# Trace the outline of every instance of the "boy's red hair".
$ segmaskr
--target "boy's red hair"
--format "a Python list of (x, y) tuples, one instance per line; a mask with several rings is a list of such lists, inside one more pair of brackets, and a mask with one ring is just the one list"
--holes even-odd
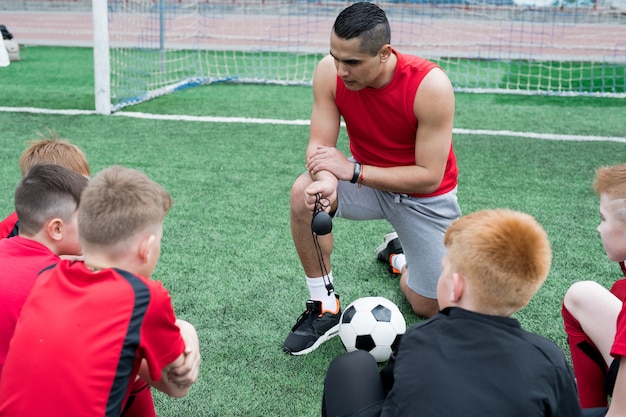
[(448, 249), (448, 257), (453, 271), (462, 274), (471, 284), (475, 304), (484, 312), (508, 316), (526, 305), (545, 280), (549, 272), (551, 261), (551, 250), (547, 234), (540, 224), (531, 215), (511, 210), (497, 209), (499, 210), (482, 210), (462, 217), (451, 225), (445, 234), (444, 242)]

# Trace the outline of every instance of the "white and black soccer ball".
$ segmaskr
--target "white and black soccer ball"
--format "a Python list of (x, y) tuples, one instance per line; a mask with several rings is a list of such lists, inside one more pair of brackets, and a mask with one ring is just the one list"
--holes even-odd
[(379, 362), (384, 362), (388, 360), (392, 352), (396, 349), (401, 337), (406, 332), (406, 322), (398, 307), (391, 301), (383, 297), (364, 297), (356, 300), (343, 311), (340, 321), (339, 330), (339, 336), (346, 350), (350, 352), (358, 349), (368, 351)]

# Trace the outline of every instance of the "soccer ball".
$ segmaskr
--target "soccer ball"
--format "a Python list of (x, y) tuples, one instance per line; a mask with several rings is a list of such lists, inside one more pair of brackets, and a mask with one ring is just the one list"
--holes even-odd
[(339, 335), (343, 345), (348, 352), (359, 349), (368, 351), (379, 362), (384, 362), (388, 360), (392, 352), (396, 349), (401, 337), (406, 332), (406, 322), (398, 307), (391, 301), (383, 297), (364, 297), (356, 300), (343, 311), (339, 326)]

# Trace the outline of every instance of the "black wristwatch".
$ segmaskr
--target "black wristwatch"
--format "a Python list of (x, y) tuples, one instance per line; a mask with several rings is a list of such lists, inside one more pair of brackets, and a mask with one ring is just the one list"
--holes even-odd
[(352, 179), (351, 178), (350, 183), (356, 183), (359, 178), (361, 172), (361, 168), (362, 168), (360, 163), (355, 161), (354, 171)]

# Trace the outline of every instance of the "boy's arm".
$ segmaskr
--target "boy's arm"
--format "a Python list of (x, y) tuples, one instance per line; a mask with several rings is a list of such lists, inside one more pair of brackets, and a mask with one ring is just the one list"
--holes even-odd
[(575, 379), (572, 371), (564, 356), (562, 358), (562, 365), (555, 368), (557, 372), (556, 377), (554, 390), (556, 398), (550, 409), (546, 409), (545, 415), (550, 415), (556, 417), (573, 417), (582, 416)]
[(198, 335), (193, 325), (182, 319), (177, 319), (175, 324), (179, 327), (181, 335), (185, 343), (185, 349), (184, 353), (185, 357), (184, 363), (180, 366), (172, 368), (168, 374), (168, 377), (171, 381), (180, 386), (190, 386), (197, 381), (201, 359)]
[(170, 295), (159, 281), (148, 281), (150, 288), (150, 303), (144, 317), (142, 328), (141, 347), (144, 359), (141, 364), (138, 375), (152, 386), (170, 396), (179, 398), (186, 395), (190, 387), (197, 379), (198, 369), (200, 364), (199, 345), (196, 332), (193, 326), (187, 322), (176, 318), (171, 301)]
[(177, 319), (175, 323), (180, 330), (180, 333), (185, 344), (185, 351), (175, 360), (164, 368), (161, 372), (161, 378), (158, 382), (151, 379), (149, 369), (147, 362), (143, 359), (139, 372), (139, 376), (144, 379), (147, 383), (170, 396), (179, 398), (185, 396), (191, 386), (197, 381), (201, 360), (199, 346), (199, 340), (195, 328), (185, 320)]
[(187, 394), (191, 385), (179, 385), (169, 379), (168, 374), (171, 370), (182, 365), (185, 359), (185, 355), (183, 352), (178, 358), (164, 368), (161, 373), (161, 377), (159, 381), (155, 381), (151, 379), (149, 370), (146, 360), (142, 361), (139, 371), (139, 376), (143, 379), (150, 385), (159, 390), (172, 397), (181, 398)]

